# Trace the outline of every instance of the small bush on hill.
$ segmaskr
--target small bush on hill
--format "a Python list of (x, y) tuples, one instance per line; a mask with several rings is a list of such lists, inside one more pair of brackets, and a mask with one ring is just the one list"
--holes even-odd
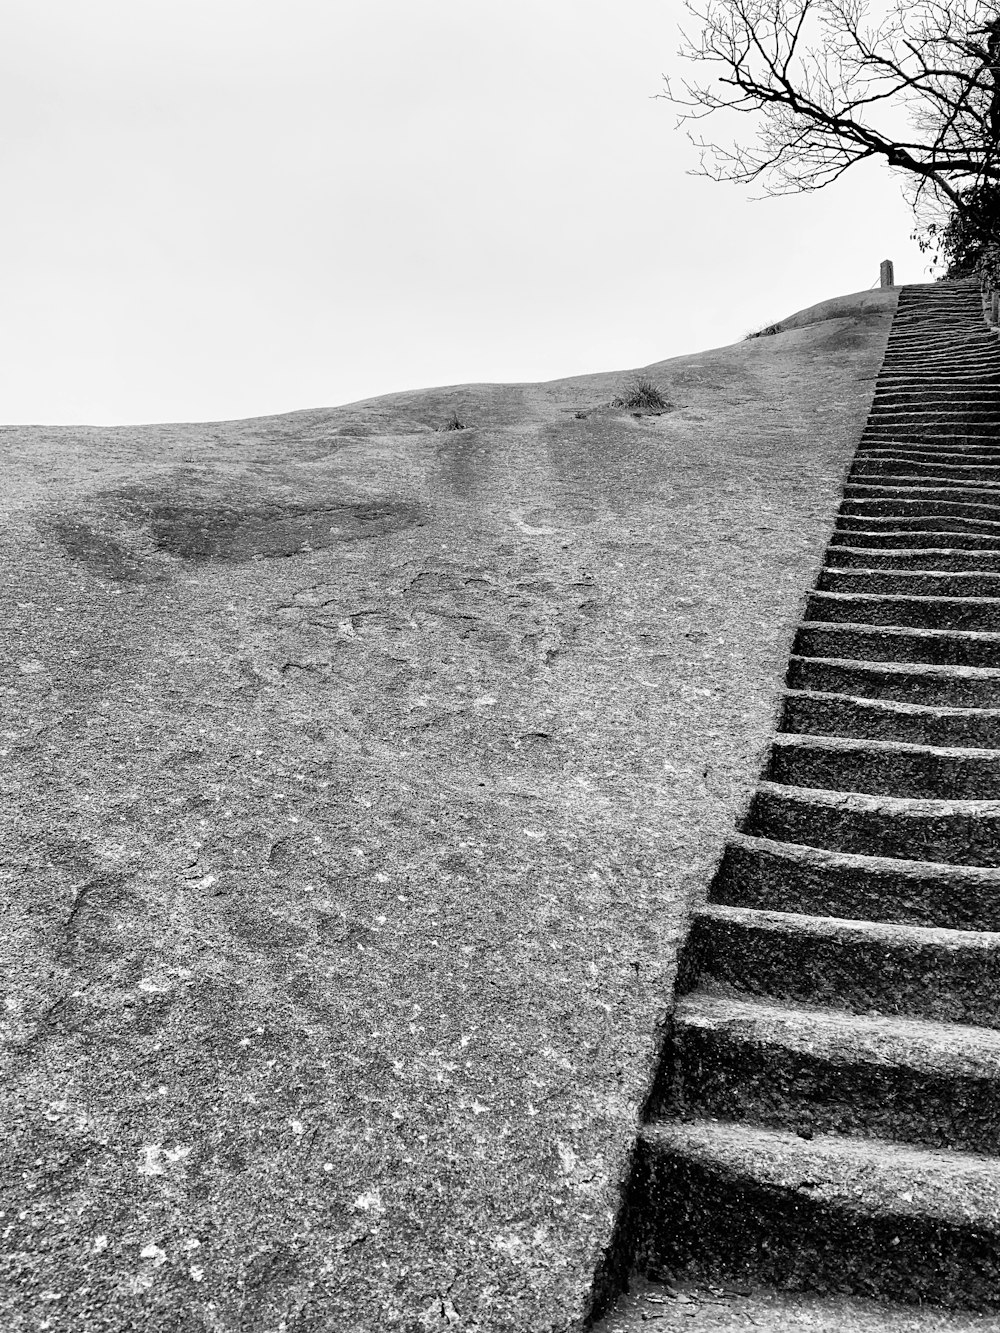
[(454, 410), (442, 428), (444, 431), (460, 431), (468, 428), (466, 424), (459, 418), (457, 410)]
[(611, 401), (611, 407), (648, 410), (663, 410), (669, 406), (660, 389), (647, 377), (637, 376), (622, 389)]
[(775, 323), (761, 327), (760, 329), (746, 333), (744, 340), (749, 340), (761, 337), (770, 336), (774, 335), (782, 331), (780, 323)]

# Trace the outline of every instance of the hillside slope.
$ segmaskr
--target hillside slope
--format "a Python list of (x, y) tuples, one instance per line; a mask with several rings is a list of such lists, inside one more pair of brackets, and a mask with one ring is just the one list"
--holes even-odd
[[(671, 996), (676, 937), (756, 779), (803, 590), (812, 582), (882, 354), (896, 294), (864, 293), (794, 319), (791, 331), (647, 368), (675, 407), (641, 419), (605, 406), (626, 375), (591, 376), (538, 385), (460, 386), (245, 422), (126, 428), (3, 428), (2, 732), (9, 789), (3, 851), (5, 1020), (3, 1204), (10, 1223), (3, 1327), (274, 1330), (566, 1330), (585, 1313)], [(441, 431), (452, 410), (472, 429)]]

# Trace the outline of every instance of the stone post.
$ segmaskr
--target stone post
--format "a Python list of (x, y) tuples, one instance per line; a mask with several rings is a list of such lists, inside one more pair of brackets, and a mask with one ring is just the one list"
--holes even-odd
[(880, 287), (885, 288), (894, 286), (894, 270), (893, 261), (887, 259), (882, 262), (880, 268)]

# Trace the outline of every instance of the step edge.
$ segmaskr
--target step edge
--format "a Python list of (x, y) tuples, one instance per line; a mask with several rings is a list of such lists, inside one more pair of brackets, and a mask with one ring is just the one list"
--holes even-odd
[[(846, 600), (853, 599), (862, 599), (866, 602), (875, 602), (898, 601), (926, 603), (961, 603), (984, 604), (988, 606), (1000, 606), (1000, 598), (949, 596), (896, 593), (885, 594), (856, 592), (844, 593), (833, 590), (814, 588), (809, 591), (809, 597), (829, 598)], [(946, 574), (950, 571), (940, 571)]]
[[(670, 1152), (688, 1156), (742, 1179), (798, 1192), (816, 1178), (816, 1168), (838, 1168), (845, 1192), (823, 1197), (825, 1202), (867, 1212), (906, 1216), (939, 1216), (944, 1220), (977, 1224), (1000, 1236), (1000, 1162), (982, 1155), (844, 1135), (818, 1134), (806, 1141), (793, 1132), (718, 1120), (677, 1121), (657, 1118), (641, 1126), (638, 1137), (643, 1148), (654, 1153)], [(796, 1168), (806, 1176), (798, 1188), (788, 1173)], [(977, 1208), (967, 1193), (970, 1185), (978, 1188)], [(922, 1201), (912, 1197), (922, 1184), (926, 1188)], [(870, 1185), (874, 1178), (880, 1187), (875, 1200)], [(928, 1198), (928, 1184), (937, 1198)]]
[[(984, 708), (929, 705), (846, 694), (840, 692), (785, 688), (782, 699), (801, 699), (850, 703), (874, 714), (889, 717), (897, 716), (918, 719), (950, 719), (970, 721), (981, 719), (1000, 722), (1000, 708)], [(774, 735), (814, 735), (810, 733), (779, 732)]]
[[(674, 1029), (711, 1029), (738, 1041), (754, 1042), (759, 1031), (761, 1043), (783, 1047), (793, 1053), (810, 1054), (833, 1061), (844, 1055), (842, 1044), (846, 1038), (858, 1043), (858, 1059), (836, 1060), (840, 1064), (880, 1064), (922, 1072), (944, 1072), (951, 1066), (956, 1073), (995, 1083), (1000, 1094), (1000, 1031), (966, 1024), (896, 1014), (860, 1014), (828, 1005), (812, 1006), (754, 997), (721, 995), (695, 990), (678, 999), (672, 1015)], [(729, 1023), (746, 1025), (742, 1031), (726, 1030)]]
[[(871, 854), (850, 852), (781, 840), (732, 829), (725, 845), (752, 854), (759, 853), (800, 866), (820, 870), (851, 870), (924, 882), (977, 884), (982, 887), (1000, 888), (1000, 867), (969, 865), (951, 862), (923, 861), (912, 858), (879, 857)], [(805, 793), (819, 789), (800, 789)]]
[(960, 746), (940, 746), (916, 742), (899, 741), (890, 739), (845, 737), (799, 732), (775, 732), (768, 741), (772, 747), (783, 747), (789, 750), (813, 748), (837, 752), (870, 751), (875, 753), (925, 755), (929, 757), (980, 759), (1000, 763), (1000, 749)]
[(1000, 668), (917, 662), (873, 661), (857, 658), (810, 656), (791, 652), (788, 663), (806, 662), (858, 669), (889, 676), (915, 675), (931, 679), (940, 679), (979, 681), (987, 682), (1000, 680)]
[(838, 806), (855, 810), (860, 813), (941, 817), (965, 815), (970, 818), (1000, 817), (1000, 799), (993, 800), (958, 798), (902, 797), (781, 783), (762, 778), (758, 783), (757, 793), (827, 808)]
[[(917, 626), (874, 625), (864, 622), (836, 622), (803, 620), (797, 625), (796, 632), (803, 629), (832, 634), (846, 631), (887, 636), (891, 638), (912, 638), (916, 639), (937, 638), (953, 639), (959, 643), (977, 642), (987, 646), (995, 645), (1000, 648), (1000, 631), (939, 629)], [(1000, 668), (968, 668), (972, 670), (1000, 670)], [(914, 663), (908, 665), (939, 665), (931, 663), (926, 664)], [(850, 661), (855, 659), (828, 659)], [(805, 660), (823, 660), (809, 658)]]
[(759, 930), (796, 937), (806, 936), (819, 940), (834, 939), (940, 949), (949, 952), (989, 953), (1000, 950), (1000, 931), (959, 930), (947, 927), (925, 926), (852, 918), (830, 917), (726, 904), (704, 903), (692, 915), (693, 921), (751, 927)]

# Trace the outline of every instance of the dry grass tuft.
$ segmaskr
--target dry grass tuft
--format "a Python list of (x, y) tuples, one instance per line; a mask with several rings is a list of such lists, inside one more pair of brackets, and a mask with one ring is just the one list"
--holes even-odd
[(636, 376), (611, 401), (611, 407), (646, 410), (664, 410), (670, 406), (658, 387), (649, 378), (642, 376)]

